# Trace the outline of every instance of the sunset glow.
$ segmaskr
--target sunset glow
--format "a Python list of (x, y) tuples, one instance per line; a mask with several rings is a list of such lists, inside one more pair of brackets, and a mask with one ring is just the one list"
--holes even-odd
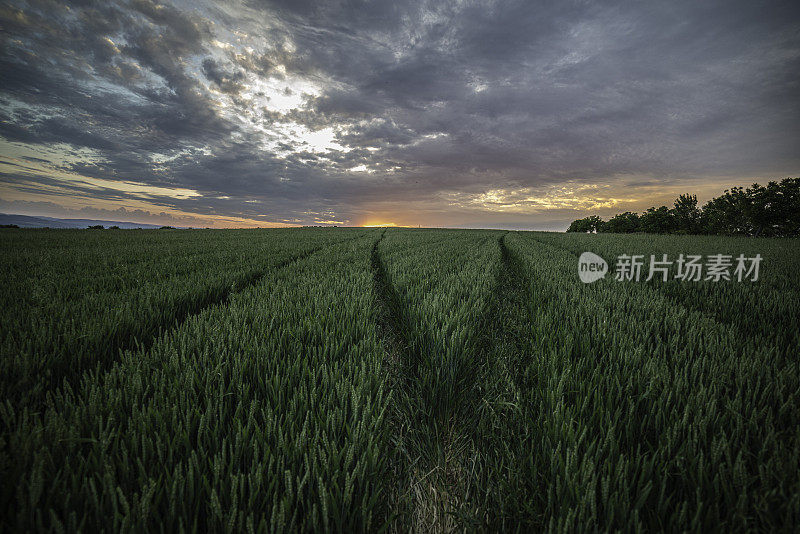
[(0, 213), (109, 218), (135, 212), (138, 221), (162, 224), (224, 226), (425, 226), (516, 228), (563, 230), (576, 218), (642, 210), (691, 192), (702, 203), (728, 188), (800, 174), (800, 131), (797, 127), (800, 47), (796, 31), (797, 3), (764, 8), (745, 2), (715, 6), (686, 1), (657, 5), (634, 3), (624, 9), (587, 3), (500, 3), (488, 10), (470, 2), (419, 3), (415, 1), (350, 3), (148, 0), (90, 5), (14, 0), (0, 11), (3, 44), (0, 61)]
[(390, 223), (374, 223), (362, 224), (361, 227), (371, 228), (374, 227), (407, 227), (409, 226), (397, 225), (399, 224), (388, 222)]

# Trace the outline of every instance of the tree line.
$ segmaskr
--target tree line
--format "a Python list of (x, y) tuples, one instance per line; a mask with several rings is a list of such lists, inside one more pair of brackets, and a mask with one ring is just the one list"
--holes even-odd
[(573, 221), (566, 232), (585, 232), (679, 234), (739, 235), (750, 236), (791, 237), (800, 236), (800, 178), (787, 178), (779, 182), (771, 181), (764, 187), (756, 183), (747, 188), (735, 187), (725, 191), (723, 195), (712, 199), (699, 208), (696, 195), (682, 194), (676, 200), (672, 209), (666, 206), (652, 207), (641, 214), (626, 212), (618, 214), (606, 221), (595, 215)]

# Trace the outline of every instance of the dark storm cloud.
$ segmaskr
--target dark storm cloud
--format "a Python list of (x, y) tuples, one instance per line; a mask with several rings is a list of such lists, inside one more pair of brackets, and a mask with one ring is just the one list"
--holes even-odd
[[(63, 3), (43, 0), (17, 3), (1, 9), (2, 47), (0, 54), (0, 137), (29, 146), (64, 146), (91, 151), (93, 157), (50, 160), (56, 168), (83, 176), (197, 190), (202, 197), (156, 201), (194, 212), (245, 216), (265, 220), (311, 220), (307, 213), (347, 219), (356, 216), (363, 203), (387, 201), (421, 202), (453, 194), (534, 189), (564, 182), (612, 183), (624, 176), (628, 183), (721, 176), (743, 177), (800, 171), (800, 8), (796, 2), (494, 2), (249, 1), (223, 4), (151, 1)], [(340, 149), (320, 150), (302, 139), (331, 128)], [(279, 106), (281, 98), (298, 98), (289, 110)], [(18, 174), (3, 174), (3, 182), (19, 182)], [(102, 198), (117, 198), (120, 194), (103, 190)]]
[(240, 92), (243, 87), (241, 82), (244, 78), (244, 73), (240, 71), (233, 73), (226, 72), (212, 59), (205, 59), (202, 63), (203, 71), (206, 77), (217, 85), (223, 92), (235, 94)]

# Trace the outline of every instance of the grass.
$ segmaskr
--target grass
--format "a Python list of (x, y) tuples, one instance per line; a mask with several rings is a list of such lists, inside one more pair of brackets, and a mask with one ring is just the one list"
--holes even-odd
[[(792, 531), (800, 521), (800, 327), (798, 240), (401, 229), (312, 229), (245, 231), (101, 232), (12, 230), (0, 230), (0, 268), (9, 282), (3, 296), (0, 455), (2, 530), (139, 531), (162, 530), (241, 531), (707, 531)], [(588, 249), (611, 261), (618, 254), (759, 253), (765, 258), (758, 283), (615, 282), (611, 277), (586, 286), (577, 280), (577, 255)]]

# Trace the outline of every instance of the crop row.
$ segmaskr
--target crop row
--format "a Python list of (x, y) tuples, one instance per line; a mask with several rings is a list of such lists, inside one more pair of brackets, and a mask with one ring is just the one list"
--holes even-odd
[(652, 253), (659, 261), (665, 253), (673, 262), (681, 254), (701, 255), (726, 254), (735, 258), (742, 253), (748, 258), (758, 255), (762, 257), (757, 281), (716, 281), (683, 282), (672, 279), (666, 282), (657, 277), (647, 284), (679, 305), (698, 311), (722, 323), (731, 325), (738, 334), (747, 337), (759, 337), (763, 343), (776, 345), (779, 349), (788, 352), (795, 352), (800, 345), (800, 280), (796, 275), (800, 270), (800, 255), (790, 252), (798, 249), (798, 240), (772, 240), (740, 238), (719, 238), (704, 236), (687, 237), (642, 235), (612, 235), (533, 233), (534, 238), (544, 243), (568, 250), (577, 255), (588, 250), (596, 253), (607, 260), (613, 276), (614, 262), (620, 254), (644, 254), (644, 274)]
[(197, 531), (375, 530), (385, 521), (388, 433), (385, 415), (390, 396), (384, 384), (383, 353), (376, 330), (374, 283), (369, 254), (377, 235), (335, 245), (268, 274), (258, 283), (232, 296), (226, 305), (209, 307), (159, 338), (150, 348), (125, 351), (107, 371), (88, 371), (78, 386), (58, 389), (47, 400), (42, 413), (18, 410), (9, 400), (0, 405), (0, 417), (7, 431), (2, 449), (3, 514), (17, 530), (124, 531), (134, 530)]
[(307, 229), (269, 231), (181, 232), (124, 231), (118, 232), (54, 231), (2, 232), (0, 272), (9, 283), (0, 297), (0, 316), (3, 326), (0, 336), (0, 399), (9, 399), (20, 405), (41, 401), (49, 390), (58, 386), (66, 379), (77, 379), (85, 369), (108, 365), (122, 349), (148, 342), (183, 318), (225, 298), (256, 280), (269, 270), (326, 245), (363, 234), (358, 230), (333, 233)]
[[(464, 530), (586, 531), (591, 530), (791, 530), (800, 520), (800, 363), (795, 356), (797, 279), (788, 273), (795, 259), (774, 241), (706, 240), (673, 236), (662, 241), (634, 236), (558, 236), (520, 232), (387, 229), (367, 231), (307, 231), (282, 242), (283, 233), (241, 234), (229, 248), (244, 255), (240, 266), (267, 265), (249, 284), (171, 324), (148, 342), (124, 347), (104, 365), (88, 365), (40, 398), (35, 407), (7, 398), (0, 404), (2, 509), (8, 529), (261, 531)], [(577, 278), (577, 256), (585, 247), (612, 261), (616, 254), (756, 252), (766, 257), (763, 284), (738, 284), (622, 283), (609, 279), (583, 285)], [(181, 290), (195, 268), (214, 280), (222, 269), (200, 263), (182, 275), (166, 276), (158, 291)], [(191, 266), (196, 243), (170, 262)], [(747, 310), (765, 314), (747, 327)], [(117, 307), (121, 293), (102, 301)], [(733, 310), (717, 311), (714, 304), (729, 303)], [(95, 324), (83, 318), (76, 332)], [(131, 257), (128, 278), (139, 267)], [(77, 275), (64, 288), (81, 286)]]
[(800, 520), (800, 398), (800, 362), (757, 338), (741, 337), (734, 328), (676, 303), (647, 284), (622, 285), (607, 280), (588, 286), (576, 281), (577, 258), (565, 250), (544, 244), (527, 235), (509, 234), (504, 239), (508, 260), (527, 286), (529, 302), (516, 349), (498, 355), (492, 383), (506, 386), (488, 399), (497, 409), (486, 412), (477, 425), (484, 455), (476, 464), (490, 525), (519, 526), (549, 531), (600, 530), (788, 530)]
[(455, 528), (473, 514), (475, 505), (471, 500), (470, 465), (476, 455), (471, 434), (471, 425), (481, 400), (482, 380), (486, 365), (483, 341), (486, 309), (495, 284), (500, 255), (497, 232), (415, 231), (394, 232), (389, 230), (378, 248), (386, 279), (391, 287), (389, 297), (395, 317), (393, 332), (398, 350), (394, 372), (397, 377), (393, 404), (396, 476), (395, 513), (400, 514), (402, 529), (443, 531)]

